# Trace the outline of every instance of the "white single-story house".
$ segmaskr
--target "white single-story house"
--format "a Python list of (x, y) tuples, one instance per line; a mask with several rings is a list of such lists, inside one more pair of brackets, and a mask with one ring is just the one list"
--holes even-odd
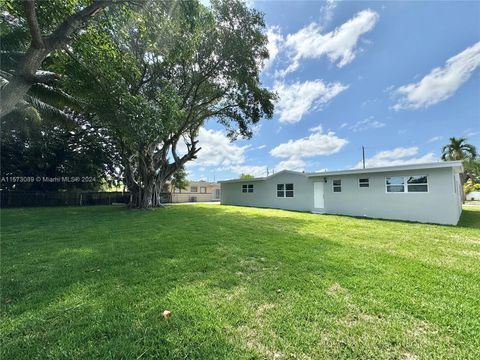
[(462, 161), (443, 162), (336, 171), (312, 173), (307, 173), (284, 170), (269, 176), (245, 180), (241, 179), (221, 181), (221, 204), (273, 208), (328, 214), (337, 214), (362, 217), (389, 219), (456, 225), (462, 212), (463, 192), (460, 175), (463, 171)]

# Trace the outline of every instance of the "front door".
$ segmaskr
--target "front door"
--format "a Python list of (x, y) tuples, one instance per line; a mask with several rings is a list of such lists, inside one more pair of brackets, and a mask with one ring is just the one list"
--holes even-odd
[(321, 209), (325, 208), (324, 207), (324, 182), (314, 182), (314, 208)]

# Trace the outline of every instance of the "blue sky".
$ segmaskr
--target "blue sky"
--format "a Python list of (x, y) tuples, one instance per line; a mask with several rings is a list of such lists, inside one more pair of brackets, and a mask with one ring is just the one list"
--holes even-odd
[(439, 161), (441, 147), (452, 136), (465, 136), (473, 145), (480, 146), (480, 2), (433, 2), (261, 1), (257, 0), (248, 4), (264, 12), (268, 28), (270, 59), (260, 76), (264, 85), (275, 90), (280, 96), (273, 119), (260, 121), (252, 139), (229, 142), (219, 125), (210, 120), (201, 130), (199, 138), (202, 149), (197, 160), (186, 166), (191, 179), (219, 180), (238, 177), (242, 172), (264, 177), (267, 168), (277, 171), (282, 169), (314, 171), (345, 169), (357, 167), (361, 159), (361, 145), (365, 146), (368, 167), (409, 163)]

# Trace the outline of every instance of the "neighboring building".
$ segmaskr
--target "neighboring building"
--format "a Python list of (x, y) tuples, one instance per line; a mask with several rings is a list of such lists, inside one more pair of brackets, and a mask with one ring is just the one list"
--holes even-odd
[(474, 191), (467, 194), (466, 195), (466, 200), (473, 201), (480, 201), (480, 191)]
[(284, 170), (267, 177), (247, 180), (233, 180), (221, 181), (221, 204), (276, 208), (327, 214), (338, 214), (364, 217), (402, 220), (431, 223), (450, 224), (457, 225), (462, 209), (462, 186), (459, 175), (463, 170), (462, 161), (453, 161), (425, 164), (419, 164), (352, 170), (312, 173), (304, 173)]
[(169, 186), (169, 190), (172, 195), (172, 203), (195, 202), (199, 202), (220, 201), (220, 184), (216, 183), (209, 182), (203, 181), (190, 181), (186, 189), (170, 189), (170, 183)]

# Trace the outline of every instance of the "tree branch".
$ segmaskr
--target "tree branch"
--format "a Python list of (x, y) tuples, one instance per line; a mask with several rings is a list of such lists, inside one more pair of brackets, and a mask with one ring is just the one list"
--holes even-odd
[(111, 1), (103, 0), (95, 0), (92, 4), (88, 6), (64, 20), (64, 21), (51, 35), (46, 38), (46, 43), (49, 50), (55, 49), (61, 47), (66, 44), (69, 36), (81, 26), (86, 21), (90, 18), (94, 16), (100, 11), (109, 5)]
[(32, 37), (31, 46), (40, 49), (44, 47), (44, 43), (42, 38), (41, 31), (36, 14), (35, 5), (35, 0), (25, 0), (24, 4), (25, 8), (26, 17), (30, 33)]

